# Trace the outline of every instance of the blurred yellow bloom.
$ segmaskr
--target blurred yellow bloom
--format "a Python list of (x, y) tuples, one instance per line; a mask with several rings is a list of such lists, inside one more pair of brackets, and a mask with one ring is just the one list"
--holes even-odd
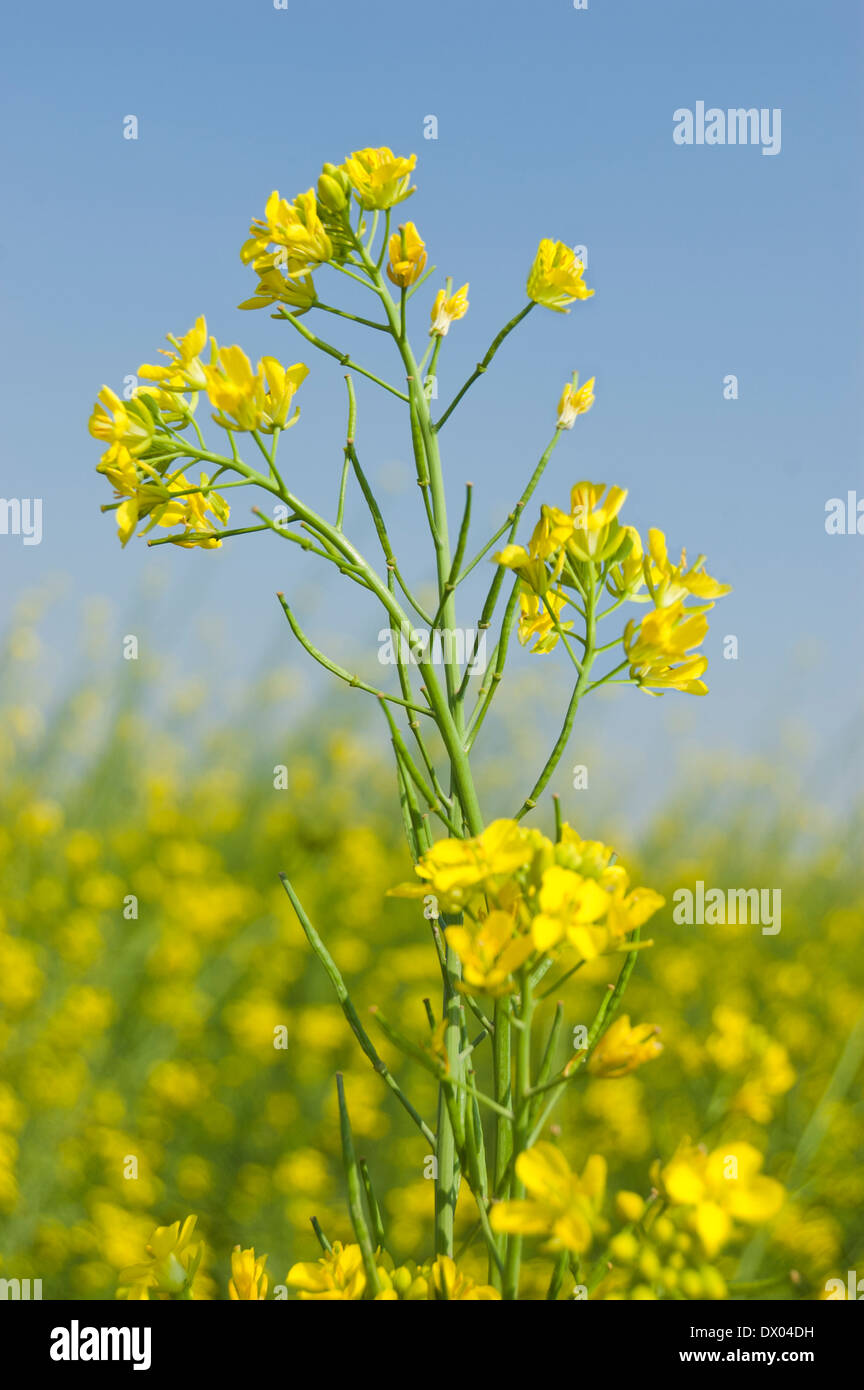
[(631, 1026), (629, 1015), (623, 1015), (615, 1021), (601, 1038), (591, 1056), (587, 1070), (594, 1075), (607, 1078), (623, 1076), (660, 1054), (664, 1048), (656, 1036), (659, 1031), (657, 1025), (645, 1024)]
[(197, 1216), (188, 1216), (182, 1224), (178, 1221), (167, 1227), (160, 1227), (155, 1230), (146, 1246), (148, 1258), (145, 1262), (131, 1266), (121, 1271), (118, 1277), (121, 1286), (131, 1286), (137, 1290), (133, 1297), (147, 1297), (149, 1291), (176, 1296), (190, 1289), (203, 1254), (203, 1242), (192, 1243)]
[(495, 1232), (528, 1236), (548, 1236), (551, 1249), (565, 1248), (579, 1255), (590, 1248), (605, 1192), (606, 1178), (606, 1160), (597, 1154), (588, 1158), (581, 1178), (573, 1172), (560, 1150), (551, 1143), (542, 1141), (519, 1155), (516, 1161), (516, 1173), (529, 1195), (527, 1199), (502, 1202), (494, 1205), (489, 1216)]
[(716, 1148), (709, 1153), (701, 1146), (697, 1147), (684, 1139), (669, 1162), (659, 1170), (659, 1181), (666, 1199), (672, 1204), (695, 1207), (696, 1230), (709, 1257), (716, 1255), (733, 1235), (735, 1220), (755, 1225), (768, 1221), (779, 1211), (785, 1196), (783, 1186), (775, 1180), (761, 1175), (763, 1156), (750, 1143), (734, 1142)]
[(360, 1246), (355, 1244), (344, 1245), (334, 1240), (331, 1251), (326, 1251), (317, 1261), (296, 1263), (288, 1273), (286, 1282), (291, 1287), (299, 1290), (299, 1298), (304, 1301), (355, 1301), (362, 1298), (366, 1287), (366, 1278)]
[(431, 315), (430, 336), (446, 336), (452, 323), (465, 315), (469, 306), (467, 295), (470, 284), (466, 283), (459, 290), (448, 296), (446, 290), (439, 290), (434, 300)]
[(266, 257), (271, 245), (279, 246), (285, 253), (281, 260), (286, 273), (302, 272), (312, 266), (328, 262), (333, 254), (332, 242), (318, 214), (315, 190), (310, 188), (306, 193), (299, 194), (291, 204), (274, 190), (266, 202), (263, 221), (255, 219), (250, 227), (250, 238), (241, 249), (241, 259), (246, 263), (255, 263)]
[(362, 207), (368, 210), (385, 210), (402, 201), (415, 190), (410, 183), (410, 176), (416, 164), (416, 154), (406, 158), (397, 156), (387, 147), (360, 149), (345, 159), (343, 167)]
[(618, 885), (613, 893), (606, 920), (606, 924), (612, 940), (620, 942), (636, 928), (641, 926), (665, 904), (665, 899), (653, 890), (645, 887), (638, 887), (627, 893), (626, 888), (626, 874), (624, 882)]
[(719, 1005), (712, 1014), (715, 1030), (706, 1041), (706, 1050), (718, 1067), (727, 1072), (744, 1073), (744, 1080), (731, 1102), (732, 1109), (743, 1112), (758, 1124), (768, 1124), (773, 1117), (777, 1098), (787, 1092), (796, 1081), (796, 1073), (790, 1062), (787, 1049), (768, 1034), (766, 1030), (740, 1011)]
[(572, 249), (559, 241), (544, 238), (540, 243), (528, 277), (527, 290), (529, 297), (537, 303), (558, 312), (570, 312), (567, 306), (575, 301), (586, 299), (594, 294), (594, 290), (589, 290), (583, 283), (584, 268)]
[(387, 268), (387, 274), (392, 283), (403, 288), (411, 287), (420, 277), (426, 265), (427, 255), (425, 244), (420, 236), (414, 223), (409, 221), (389, 238), (389, 262)]
[(573, 429), (577, 416), (588, 411), (594, 403), (595, 397), (593, 391), (595, 377), (591, 378), (580, 387), (578, 385), (578, 374), (574, 373), (572, 382), (565, 385), (558, 404), (558, 414), (557, 429)]
[(591, 879), (592, 878), (611, 891), (625, 888), (629, 877), (623, 866), (612, 862), (616, 856), (615, 848), (599, 841), (583, 839), (569, 823), (564, 822), (561, 829), (561, 838), (554, 848), (555, 863)]
[(459, 1271), (454, 1260), (446, 1256), (440, 1256), (431, 1266), (429, 1277), (431, 1285), (430, 1297), (440, 1301), (491, 1301), (500, 1300), (501, 1294), (490, 1285), (479, 1285)]
[(534, 946), (531, 936), (516, 933), (513, 914), (498, 910), (493, 912), (476, 924), (447, 927), (444, 932), (448, 942), (459, 957), (462, 964), (465, 985), (470, 993), (477, 991), (498, 997), (511, 992), (514, 987), (512, 975), (532, 953)]
[(255, 1257), (254, 1247), (243, 1251), (238, 1244), (233, 1250), (231, 1258), (232, 1275), (228, 1287), (230, 1301), (259, 1301), (267, 1299), (268, 1277), (264, 1271), (267, 1255)]
[(644, 563), (645, 580), (657, 607), (667, 607), (689, 596), (704, 600), (713, 600), (731, 592), (731, 585), (723, 584), (712, 578), (702, 569), (705, 557), (700, 555), (696, 562), (687, 570), (686, 550), (682, 549), (680, 563), (677, 567), (669, 560), (664, 532), (653, 528), (649, 532), (649, 548)]

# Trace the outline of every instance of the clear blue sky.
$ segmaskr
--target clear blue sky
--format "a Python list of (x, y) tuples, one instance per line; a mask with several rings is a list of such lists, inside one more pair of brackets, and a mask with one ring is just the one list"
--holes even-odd
[[(283, 587), (337, 658), (347, 610), (333, 585), (275, 538), (249, 537), (211, 555), (117, 546), (87, 421), (96, 391), (152, 359), (166, 332), (184, 332), (202, 311), (220, 340), (310, 363), (301, 423), (285, 442), (292, 478), (320, 499), (334, 492), (344, 434), (341, 368), (307, 350), (284, 325), (233, 308), (253, 287), (236, 253), (272, 187), (290, 196), (312, 184), (322, 163), (369, 143), (418, 153), (418, 190), (409, 207), (441, 272), (471, 283), (471, 313), (449, 334), (440, 372), (443, 397), (459, 385), (504, 319), (523, 304), (525, 274), (540, 235), (587, 245), (592, 300), (564, 318), (536, 309), (446, 430), (447, 470), (454, 510), (467, 477), (476, 484), (478, 524), (497, 519), (512, 502), (549, 435), (556, 395), (572, 369), (597, 376), (597, 405), (559, 447), (542, 495), (556, 501), (581, 477), (628, 486), (627, 519), (708, 554), (710, 571), (734, 583), (709, 638), (711, 698), (687, 703), (688, 729), (699, 745), (761, 744), (788, 720), (808, 729), (811, 749), (844, 730), (860, 712), (862, 537), (826, 537), (825, 500), (864, 487), (861, 459), (861, 7), (856, 0), (593, 0), (580, 12), (567, 0), (438, 0), (433, 6), (372, 0), (274, 8), (270, 0), (66, 4), (47, 0), (10, 10), (3, 23), (4, 188), (1, 495), (44, 498), (44, 542), (35, 548), (0, 535), (3, 607), (50, 575), (65, 575), (64, 598), (55, 611), (59, 664), (78, 662), (73, 609), (78, 596), (108, 595), (116, 607), (113, 634), (141, 628), (141, 579), (159, 570), (167, 585), (151, 623), (186, 675), (201, 674), (208, 660), (192, 638), (214, 605), (232, 622), (231, 667), (238, 672), (291, 647), (271, 594)], [(410, 569), (419, 514), (399, 414), (370, 387), (360, 392), (360, 455), (381, 485)], [(697, 104), (782, 109), (782, 152), (770, 159), (757, 148), (676, 146), (672, 112)], [(634, 694), (603, 717), (650, 756), (647, 775), (662, 776), (684, 696), (654, 702)], [(380, 345), (331, 327), (328, 336), (380, 363)], [(350, 639), (373, 660), (377, 614)], [(739, 662), (721, 660), (720, 637), (739, 636)], [(738, 375), (740, 399), (723, 400), (723, 377)], [(423, 140), (423, 118), (438, 116), (439, 140)], [(138, 116), (139, 140), (123, 139), (123, 118)]]

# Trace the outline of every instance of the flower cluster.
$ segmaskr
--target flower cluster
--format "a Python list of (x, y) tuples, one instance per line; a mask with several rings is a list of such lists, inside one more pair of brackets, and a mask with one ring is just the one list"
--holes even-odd
[(691, 1209), (693, 1226), (708, 1256), (715, 1256), (734, 1235), (736, 1221), (755, 1226), (767, 1222), (778, 1213), (785, 1197), (783, 1186), (776, 1180), (762, 1175), (763, 1155), (748, 1142), (723, 1144), (709, 1152), (704, 1146), (696, 1146), (684, 1138), (672, 1158), (664, 1165), (657, 1164), (652, 1175), (669, 1204)]
[[(203, 393), (213, 407), (213, 421), (226, 431), (277, 435), (294, 425), (300, 413), (293, 400), (309, 369), (300, 362), (286, 368), (274, 357), (262, 357), (255, 371), (240, 346), (220, 347), (211, 337), (209, 362), (201, 358), (207, 339), (206, 320), (201, 316), (182, 339), (167, 336), (173, 350), (162, 350), (166, 364), (141, 364), (137, 377), (153, 384), (136, 386), (128, 400), (121, 400), (110, 387), (103, 387), (90, 420), (90, 434), (108, 445), (97, 467), (113, 485), (119, 537), (124, 547), (143, 521), (142, 535), (148, 535), (155, 527), (183, 529), (166, 539), (184, 548), (216, 549), (222, 545), (221, 533), (230, 515), (229, 503), (214, 487), (216, 476), (232, 466), (231, 459), (214, 457), (206, 451), (194, 416), (198, 397)], [(182, 467), (172, 470), (171, 465), (183, 458), (217, 464), (217, 474), (200, 473), (198, 484), (189, 481)], [(198, 436), (197, 444), (183, 433), (191, 426)]]
[[(707, 612), (715, 600), (731, 590), (705, 573), (702, 555), (688, 569), (684, 550), (677, 566), (669, 559), (664, 533), (651, 528), (646, 552), (638, 531), (617, 521), (628, 492), (620, 487), (582, 481), (573, 486), (569, 513), (545, 504), (526, 548), (512, 543), (494, 556), (495, 561), (516, 573), (521, 581), (519, 640), (540, 654), (552, 651), (560, 639), (567, 643), (578, 613), (595, 624), (597, 594), (604, 589), (615, 599), (608, 614), (627, 601), (653, 604), (646, 616), (628, 621), (622, 639), (630, 681), (654, 695), (672, 689), (703, 695), (708, 690), (701, 678), (707, 667), (707, 657), (693, 654), (708, 632)], [(558, 430), (571, 427), (577, 415), (588, 409), (593, 399), (593, 380), (577, 390), (575, 377), (559, 402)], [(581, 638), (584, 658), (595, 651), (590, 636)]]
[(664, 899), (648, 888), (631, 886), (626, 868), (614, 861), (614, 849), (600, 842), (583, 840), (571, 826), (563, 824), (559, 841), (553, 843), (538, 830), (523, 828), (516, 820), (494, 820), (479, 836), (462, 840), (439, 840), (415, 865), (419, 883), (406, 883), (389, 891), (392, 896), (421, 898), (433, 894), (442, 913), (462, 916), (462, 923), (445, 927), (446, 938), (462, 961), (465, 987), (499, 997), (515, 989), (514, 975), (531, 957), (547, 955), (568, 946), (581, 962), (636, 946), (627, 939), (663, 905)]
[[(501, 1294), (489, 1285), (479, 1284), (460, 1270), (452, 1258), (445, 1256), (419, 1264), (412, 1262), (397, 1266), (387, 1252), (380, 1249), (375, 1253), (375, 1264), (380, 1290), (374, 1296), (374, 1301), (500, 1301)], [(287, 1275), (288, 1287), (297, 1290), (300, 1301), (356, 1301), (363, 1298), (368, 1287), (360, 1245), (335, 1242), (317, 1261), (296, 1263)]]

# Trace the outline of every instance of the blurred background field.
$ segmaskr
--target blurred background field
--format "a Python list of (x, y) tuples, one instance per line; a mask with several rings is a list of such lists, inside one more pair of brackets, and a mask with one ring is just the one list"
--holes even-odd
[[(167, 701), (157, 666), (115, 659), (58, 699), (40, 698), (39, 615), (25, 604), (12, 624), (0, 661), (0, 1046), (0, 1277), (42, 1278), (44, 1298), (113, 1298), (119, 1269), (138, 1260), (152, 1228), (196, 1212), (207, 1249), (202, 1295), (225, 1299), (231, 1249), (238, 1241), (268, 1255), (272, 1283), (282, 1283), (293, 1260), (314, 1258), (313, 1213), (333, 1240), (347, 1238), (333, 1077), (343, 1069), (354, 1128), (379, 1193), (393, 1256), (422, 1258), (431, 1251), (431, 1193), (424, 1142), (360, 1055), (278, 881), (286, 869), (349, 983), (362, 1016), (375, 1003), (412, 1038), (426, 1035), (422, 996), (438, 997), (437, 969), (426, 922), (415, 904), (384, 899), (385, 890), (408, 876), (384, 731), (354, 696), (309, 705), (295, 669), (264, 672), (241, 703), (213, 721), (208, 688), (178, 687)], [(744, 1258), (752, 1278), (794, 1269), (779, 1296), (819, 1298), (825, 1283), (864, 1262), (863, 975), (862, 806), (832, 815), (777, 762), (712, 757), (671, 775), (647, 818), (628, 818), (628, 748), (620, 740), (606, 801), (560, 785), (564, 814), (583, 834), (614, 842), (637, 879), (667, 896), (633, 976), (624, 1011), (660, 1026), (664, 1053), (630, 1076), (574, 1083), (556, 1114), (562, 1145), (578, 1168), (596, 1150), (610, 1161), (610, 1187), (648, 1192), (651, 1162), (670, 1155), (680, 1140), (748, 1139), (766, 1154), (766, 1172), (790, 1181), (792, 1195), (769, 1236)], [(773, 938), (752, 927), (675, 926), (671, 892), (700, 878), (708, 885), (782, 888), (782, 932)], [(505, 813), (525, 781), (526, 689), (518, 681), (480, 762), (488, 815)], [(602, 960), (565, 985), (564, 1061), (573, 1026), (589, 1022), (614, 966)], [(376, 1045), (430, 1121), (434, 1115), (431, 1079), (376, 1036)], [(274, 766), (285, 764), (288, 786), (274, 788)], [(554, 724), (543, 715), (535, 734), (545, 743)], [(274, 1048), (274, 1029), (287, 1029), (287, 1048)]]

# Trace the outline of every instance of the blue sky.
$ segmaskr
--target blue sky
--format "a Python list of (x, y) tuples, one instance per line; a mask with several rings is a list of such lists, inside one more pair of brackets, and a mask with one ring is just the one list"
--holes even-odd
[[(0, 496), (44, 498), (44, 539), (38, 547), (0, 535), (4, 608), (50, 576), (64, 577), (53, 615), (57, 671), (78, 664), (77, 601), (97, 594), (111, 599), (115, 615), (104, 636), (149, 629), (184, 677), (206, 673), (200, 627), (215, 610), (224, 620), (235, 674), (271, 658), (301, 662), (271, 595), (283, 587), (337, 660), (352, 648), (374, 664), (378, 620), (276, 538), (247, 537), (213, 555), (117, 546), (86, 418), (102, 382), (114, 386), (203, 311), (218, 339), (310, 364), (300, 423), (283, 444), (294, 485), (320, 501), (334, 495), (345, 431), (341, 371), (267, 316), (234, 309), (253, 289), (237, 250), (274, 186), (290, 197), (313, 184), (322, 162), (371, 143), (418, 154), (417, 191), (409, 206), (440, 272), (471, 283), (471, 312), (448, 336), (439, 376), (444, 399), (460, 384), (502, 323), (524, 303), (524, 279), (540, 235), (586, 245), (594, 298), (565, 317), (535, 309), (442, 436), (453, 511), (467, 478), (475, 483), (476, 547), (513, 502), (550, 434), (556, 397), (572, 369), (597, 377), (597, 405), (558, 448), (540, 499), (565, 502), (572, 482), (590, 477), (630, 488), (624, 520), (664, 528), (672, 546), (707, 552), (711, 572), (734, 583), (708, 638), (710, 699), (614, 700), (599, 717), (645, 759), (645, 776), (662, 780), (683, 725), (696, 746), (765, 746), (786, 726), (804, 731), (808, 757), (842, 736), (860, 713), (862, 537), (825, 535), (825, 501), (864, 487), (861, 459), (861, 6), (848, 0), (813, 5), (799, 0), (593, 0), (580, 12), (566, 0), (443, 0), (422, 7), (377, 0), (274, 8), (270, 0), (60, 4), (16, 7), (4, 21), (5, 318)], [(399, 407), (365, 385), (360, 391), (359, 449), (368, 472), (380, 482), (398, 550), (414, 565), (421, 519)], [(697, 105), (782, 109), (782, 151), (770, 159), (757, 147), (679, 147), (672, 139), (674, 110)], [(384, 368), (380, 344), (327, 318), (325, 336)], [(157, 571), (164, 589), (148, 610), (140, 590)], [(437, 279), (417, 298), (419, 342)], [(739, 661), (721, 659), (723, 635), (739, 637)], [(723, 378), (738, 376), (739, 399), (724, 400)], [(438, 140), (423, 139), (424, 116), (438, 117)], [(139, 139), (123, 139), (123, 118), (138, 117)], [(361, 508), (347, 513), (365, 542)]]

